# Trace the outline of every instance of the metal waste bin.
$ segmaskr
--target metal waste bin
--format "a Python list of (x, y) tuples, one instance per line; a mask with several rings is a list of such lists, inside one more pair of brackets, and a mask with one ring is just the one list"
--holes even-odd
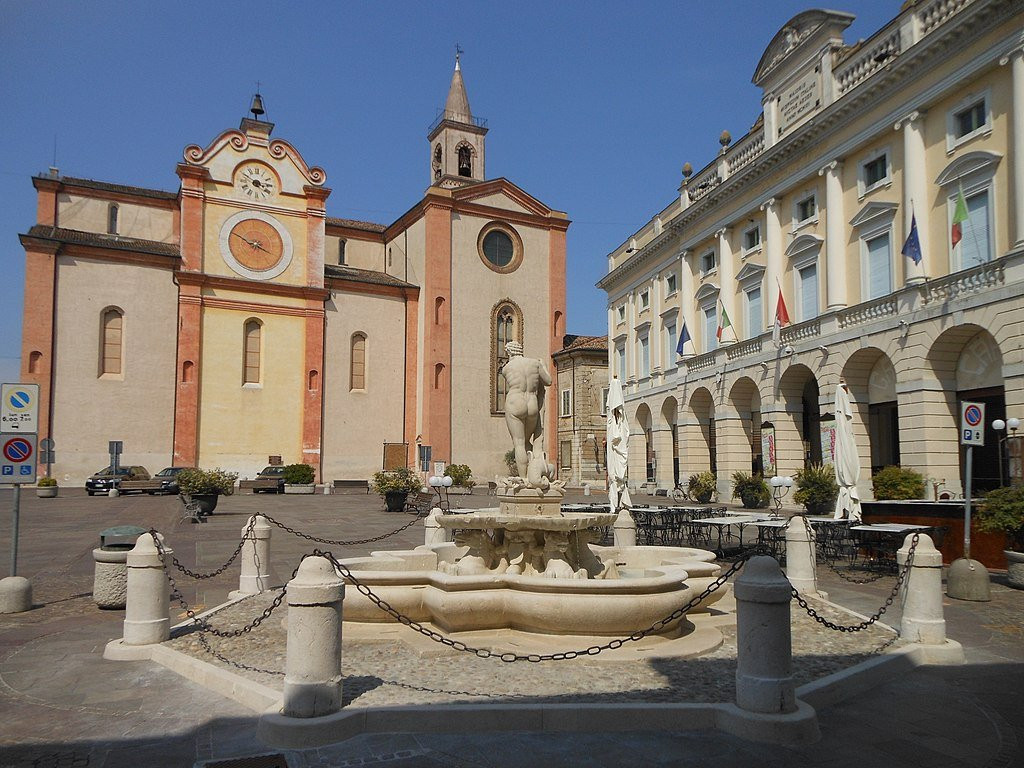
[[(127, 554), (134, 546), (138, 536), (146, 533), (147, 529), (137, 526), (126, 525), (109, 528), (100, 533), (100, 547), (93, 550), (95, 564), (93, 594), (94, 601), (100, 608), (111, 609), (124, 609), (126, 605), (127, 577)], [(129, 541), (108, 541), (112, 539), (125, 539)]]

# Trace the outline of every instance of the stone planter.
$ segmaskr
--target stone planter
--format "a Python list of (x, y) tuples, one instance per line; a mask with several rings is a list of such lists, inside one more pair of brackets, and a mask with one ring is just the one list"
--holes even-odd
[(284, 486), (284, 494), (313, 494), (316, 488), (315, 484), (286, 484)]
[(1014, 587), (1020, 589), (1024, 589), (1024, 553), (1007, 550), (1003, 550), (1007, 561), (1007, 571), (1009, 584)]
[(199, 505), (200, 513), (204, 515), (208, 515), (213, 514), (219, 499), (219, 494), (193, 494), (190, 499)]
[(93, 593), (94, 602), (102, 609), (124, 609), (126, 605), (127, 577), (127, 555), (134, 545), (129, 543), (113, 544), (92, 550), (95, 562)]
[(36, 494), (38, 498), (53, 498), (58, 496), (58, 486), (45, 486), (36, 488)]
[(402, 491), (392, 491), (385, 493), (385, 499), (386, 507), (388, 512), (403, 512), (408, 494)]

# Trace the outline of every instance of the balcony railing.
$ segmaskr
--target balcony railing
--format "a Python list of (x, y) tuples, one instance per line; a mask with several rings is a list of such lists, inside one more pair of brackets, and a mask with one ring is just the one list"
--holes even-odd
[(840, 65), (835, 72), (835, 79), (838, 95), (844, 95), (886, 65), (901, 52), (901, 34), (899, 26), (889, 31), (871, 44), (867, 45)]
[(896, 295), (889, 295), (882, 298), (859, 304), (837, 313), (837, 321), (840, 329), (896, 314), (898, 307)]
[(1003, 283), (1005, 278), (1004, 270), (1005, 264), (1005, 258), (993, 262), (989, 262), (940, 278), (928, 281), (925, 287), (924, 300), (926, 304), (936, 301), (944, 301), (953, 299), (963, 294), (971, 293)]
[(762, 348), (762, 339), (759, 335), (759, 337), (734, 344), (727, 347), (727, 355), (730, 360), (736, 359), (761, 352)]
[(482, 129), (487, 127), (488, 119), (481, 118), (446, 110), (439, 110), (437, 116), (428, 129), (428, 134), (432, 133), (444, 120), (465, 124), (470, 124)]
[(697, 371), (712, 367), (714, 364), (717, 352), (713, 349), (712, 351), (692, 357), (685, 362), (688, 371)]
[(781, 330), (781, 343), (786, 344), (792, 343), (804, 339), (820, 336), (821, 330), (821, 318), (814, 318), (814, 319), (797, 324)]

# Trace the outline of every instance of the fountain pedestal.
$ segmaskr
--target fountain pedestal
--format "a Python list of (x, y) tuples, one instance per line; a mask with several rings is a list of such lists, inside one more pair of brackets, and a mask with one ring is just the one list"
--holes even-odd
[(564, 490), (560, 488), (550, 488), (546, 490), (530, 487), (522, 487), (518, 489), (510, 489), (499, 490), (497, 497), (499, 504), (499, 512), (502, 516), (515, 517), (537, 516), (556, 517), (560, 515), (560, 505), (564, 496)]

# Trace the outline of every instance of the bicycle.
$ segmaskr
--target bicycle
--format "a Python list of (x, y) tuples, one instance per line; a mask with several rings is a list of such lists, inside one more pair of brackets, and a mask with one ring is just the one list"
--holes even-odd
[(675, 502), (693, 501), (686, 486), (684, 486), (682, 482), (676, 482), (674, 487), (670, 490), (669, 494)]

